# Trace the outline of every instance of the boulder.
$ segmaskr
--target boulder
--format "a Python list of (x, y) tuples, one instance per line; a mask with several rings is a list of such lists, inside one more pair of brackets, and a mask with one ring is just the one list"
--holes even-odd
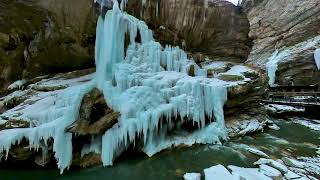
[(96, 88), (95, 88), (84, 96), (80, 108), (79, 113), (79, 119), (67, 128), (67, 131), (70, 132), (81, 135), (89, 135), (102, 134), (111, 127), (118, 122), (119, 113), (114, 111), (108, 107), (105, 101), (102, 93)]

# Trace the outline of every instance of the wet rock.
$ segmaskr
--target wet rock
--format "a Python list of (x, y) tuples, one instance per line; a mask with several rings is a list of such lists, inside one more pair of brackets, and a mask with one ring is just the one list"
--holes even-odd
[(98, 89), (94, 88), (94, 89), (84, 96), (79, 112), (79, 119), (67, 128), (67, 131), (73, 133), (82, 135), (93, 134), (101, 134), (118, 122), (118, 117), (121, 115), (117, 112), (115, 112), (107, 106), (102, 93)]

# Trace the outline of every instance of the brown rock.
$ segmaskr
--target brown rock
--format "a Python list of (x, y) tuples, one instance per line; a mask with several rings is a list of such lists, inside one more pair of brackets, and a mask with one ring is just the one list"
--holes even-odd
[(240, 81), (244, 79), (242, 76), (234, 75), (224, 74), (222, 74), (218, 76), (218, 79), (225, 81)]
[(67, 128), (67, 131), (73, 133), (82, 135), (93, 134), (101, 134), (118, 122), (118, 118), (120, 115), (120, 113), (114, 111), (108, 107), (104, 99), (103, 95), (98, 89), (94, 88), (94, 89), (84, 96), (79, 112), (79, 119)]
[(6, 87), (11, 83), (19, 79), (29, 79), (40, 75), (57, 73), (70, 71), (94, 66), (94, 54), (95, 24), (96, 18), (94, 5), (92, 0), (73, 0), (69, 1), (57, 0), (16, 1), (4, 0), (0, 2), (0, 69), (0, 89)]

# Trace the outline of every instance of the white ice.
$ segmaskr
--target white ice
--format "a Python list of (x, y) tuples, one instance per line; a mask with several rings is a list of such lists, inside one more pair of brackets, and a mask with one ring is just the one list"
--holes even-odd
[(282, 176), (282, 173), (278, 170), (274, 168), (264, 164), (263, 164), (259, 166), (259, 171), (265, 175), (269, 177), (278, 177), (278, 178)]
[(24, 80), (20, 80), (16, 81), (10, 85), (8, 87), (9, 90), (20, 89), (21, 89), (26, 82), (26, 80), (22, 79)]
[(200, 180), (201, 178), (201, 174), (199, 173), (186, 173), (186, 175), (185, 173), (183, 177), (184, 179), (185, 180)]
[(208, 180), (213, 180), (217, 179), (222, 180), (226, 179), (227, 180), (237, 180), (238, 178), (232, 175), (224, 166), (220, 165), (216, 165), (206, 169), (204, 169), (205, 179)]
[(232, 175), (237, 176), (240, 178), (238, 179), (253, 180), (270, 180), (272, 179), (268, 177), (262, 173), (261, 174), (258, 168), (244, 168), (231, 165), (226, 167), (232, 171)]
[(259, 150), (251, 147), (250, 148), (246, 148), (247, 151), (253, 154), (266, 158), (270, 158), (267, 154), (262, 151)]

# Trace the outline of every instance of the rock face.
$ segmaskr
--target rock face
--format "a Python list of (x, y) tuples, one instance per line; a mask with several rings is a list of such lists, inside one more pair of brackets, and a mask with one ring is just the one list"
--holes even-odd
[(154, 35), (157, 40), (163, 44), (168, 44), (180, 46), (190, 53), (199, 61), (203, 61), (205, 56), (220, 60), (230, 60), (234, 62), (243, 62), (246, 60), (251, 48), (251, 41), (248, 37), (249, 27), (249, 23), (244, 12), (242, 12), (241, 8), (235, 6), (229, 2), (218, 0), (211, 1), (199, 0), (148, 0), (141, 3), (141, 0), (130, 0), (127, 7), (127, 11), (136, 17), (145, 21), (149, 27), (154, 31)]
[(4, 0), (0, 2), (0, 64), (0, 89), (7, 86), (14, 81), (23, 78), (32, 78), (39, 75), (70, 71), (73, 70), (93, 66), (93, 57), (95, 33), (95, 23), (96, 19), (92, 0), (72, 0), (70, 1), (56, 0), (16, 1)]
[(247, 12), (248, 18), (250, 22), (250, 30), (249, 37), (253, 39), (254, 43), (252, 50), (247, 61), (248, 64), (264, 68), (268, 60), (277, 49), (280, 53), (283, 51), (290, 51), (290, 55), (282, 58), (279, 62), (279, 66), (276, 81), (280, 85), (307, 85), (319, 82), (320, 74), (314, 61), (313, 53), (316, 48), (320, 46), (317, 38), (313, 46), (297, 47), (297, 44), (310, 41), (320, 34), (319, 28), (320, 24), (320, 1), (316, 0), (303, 1), (293, 0), (284, 0), (280, 1), (276, 0), (244, 0), (242, 4), (244, 11)]

